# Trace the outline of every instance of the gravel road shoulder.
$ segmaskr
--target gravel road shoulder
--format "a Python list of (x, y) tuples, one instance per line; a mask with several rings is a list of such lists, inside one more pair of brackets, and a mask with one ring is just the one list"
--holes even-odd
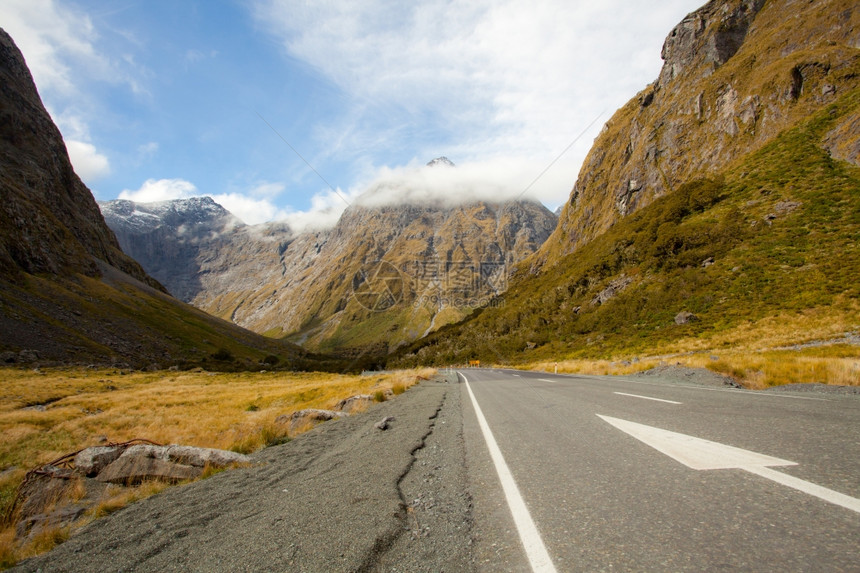
[[(470, 500), (462, 473), (465, 460), (459, 390), (455, 377), (440, 377), (416, 386), (394, 400), (373, 406), (368, 412), (322, 425), (284, 445), (264, 450), (254, 456), (258, 466), (221, 473), (206, 480), (171, 489), (88, 525), (50, 553), (22, 562), (14, 571), (73, 572), (128, 571), (410, 571), (471, 569)], [(376, 430), (373, 425), (387, 415), (395, 418), (387, 431)]]

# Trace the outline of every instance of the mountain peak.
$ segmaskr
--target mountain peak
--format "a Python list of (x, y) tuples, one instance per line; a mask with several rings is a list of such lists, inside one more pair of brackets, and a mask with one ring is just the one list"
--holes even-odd
[(453, 167), (456, 165), (445, 156), (440, 156), (430, 161), (426, 165), (430, 167), (442, 166), (449, 167)]

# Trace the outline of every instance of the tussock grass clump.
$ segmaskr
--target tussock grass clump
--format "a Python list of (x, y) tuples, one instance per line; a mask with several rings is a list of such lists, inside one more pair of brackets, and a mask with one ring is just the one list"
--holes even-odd
[(619, 375), (627, 375), (651, 369), (659, 365), (660, 360), (655, 358), (642, 360), (637, 358), (635, 362), (623, 359), (617, 361), (613, 360), (575, 360), (543, 361), (526, 365), (526, 369), (540, 371), (555, 372), (556, 368), (559, 374)]
[(826, 348), (813, 348), (801, 350), (779, 350), (751, 353), (730, 353), (713, 362), (703, 365), (711, 370), (731, 376), (749, 389), (762, 389), (786, 384), (815, 383), (856, 386), (860, 385), (860, 348), (844, 344)]

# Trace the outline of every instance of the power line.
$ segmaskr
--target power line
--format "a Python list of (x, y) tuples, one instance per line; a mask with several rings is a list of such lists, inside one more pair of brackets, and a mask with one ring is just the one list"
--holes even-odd
[(597, 121), (605, 112), (605, 110), (603, 110), (581, 131), (559, 155), (549, 163), (545, 169), (517, 196), (517, 200), (521, 198), (558, 160), (567, 153), (567, 152)]
[(289, 147), (313, 172), (336, 194), (345, 202), (347, 206), (351, 205), (349, 201), (333, 186), (295, 149), (264, 117), (259, 112), (255, 112), (262, 121)]

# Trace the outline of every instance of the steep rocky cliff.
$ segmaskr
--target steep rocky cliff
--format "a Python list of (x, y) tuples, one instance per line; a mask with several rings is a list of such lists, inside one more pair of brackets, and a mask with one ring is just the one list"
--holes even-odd
[(10, 37), (0, 29), (0, 362), (122, 363), (139, 366), (212, 363), (212, 354), (232, 359), (215, 361), (219, 367), (251, 366), (271, 354), (294, 364), (305, 353), (290, 344), (269, 340), (212, 317), (165, 294), (163, 287), (121, 250), (113, 233), (106, 224), (92, 195), (73, 170), (61, 134), (45, 110), (22, 55)]
[[(860, 11), (852, 0), (769, 0), (712, 0), (679, 23), (667, 37), (661, 54), (665, 62), (658, 78), (614, 114), (605, 126), (586, 159), (559, 222), (558, 228), (532, 263), (534, 270), (582, 247), (616, 222), (694, 178), (717, 174), (739, 158), (762, 147), (774, 137), (859, 85), (857, 71), (860, 60)], [(856, 160), (856, 148), (841, 137), (845, 152)]]
[[(555, 227), (556, 217), (539, 204), (523, 201), (498, 204), (475, 202), (461, 205), (419, 204), (373, 207), (356, 205), (347, 209), (334, 229), (296, 234), (283, 224), (242, 225), (209, 199), (194, 199), (139, 206), (123, 200), (101, 204), (107, 221), (119, 236), (121, 244), (174, 294), (210, 313), (269, 336), (293, 335), (293, 340), (323, 348), (371, 346), (381, 350), (413, 339), (464, 316), (505, 290), (510, 267), (535, 252)], [(392, 295), (386, 302), (374, 297)]]
[(94, 277), (100, 274), (96, 260), (110, 264), (151, 285), (160, 288), (134, 261), (122, 252), (111, 230), (105, 225), (93, 196), (73, 170), (62, 136), (44, 108), (22, 55), (10, 37), (0, 28), (0, 161), (3, 167), (0, 177), (3, 193), (0, 205), (0, 265), (4, 275), (11, 278), (20, 272), (60, 274), (72, 270)]

